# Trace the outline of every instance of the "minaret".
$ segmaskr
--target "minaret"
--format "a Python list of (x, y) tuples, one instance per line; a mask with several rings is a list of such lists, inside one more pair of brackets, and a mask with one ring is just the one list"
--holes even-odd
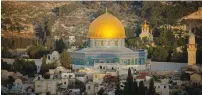
[(195, 36), (193, 33), (192, 34), (190, 30), (189, 37), (189, 44), (187, 45), (188, 47), (187, 46), (188, 56), (188, 65), (195, 65), (196, 63), (196, 52), (197, 50), (195, 42)]

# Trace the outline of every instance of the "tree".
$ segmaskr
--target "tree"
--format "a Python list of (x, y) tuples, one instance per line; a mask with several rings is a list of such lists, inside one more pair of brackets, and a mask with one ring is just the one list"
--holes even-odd
[(44, 46), (40, 45), (32, 45), (34, 46), (30, 46), (27, 50), (27, 54), (28, 52), (29, 57), (34, 59), (43, 57), (44, 54), (45, 56), (48, 52), (48, 51)]
[(119, 73), (117, 76), (117, 82), (116, 86), (115, 95), (122, 95), (122, 92), (120, 88), (120, 84)]
[(5, 70), (10, 71), (12, 70), (12, 66), (9, 64), (6, 63), (8, 62), (4, 62), (1, 58), (1, 68)]
[(149, 86), (148, 93), (147, 95), (155, 95), (154, 80), (152, 79), (151, 78)]
[(66, 49), (66, 46), (63, 40), (64, 39), (58, 39), (60, 40), (56, 40), (55, 45), (55, 50), (59, 52), (60, 53), (61, 53), (65, 50), (63, 49)]
[(129, 67), (128, 72), (128, 76), (125, 84), (124, 91), (124, 95), (133, 95), (133, 78), (131, 73), (131, 69)]
[(16, 59), (13, 64), (13, 68), (14, 70), (19, 72), (23, 74), (23, 75), (34, 76), (35, 72), (36, 74), (37, 68), (37, 67), (34, 61), (26, 61), (22, 59)]
[(10, 90), (12, 88), (13, 82), (16, 80), (12, 77), (14, 76), (8, 76), (8, 78), (6, 82), (6, 84), (7, 84), (11, 85), (9, 87)]
[(70, 69), (71, 67), (71, 61), (70, 57), (67, 52), (68, 51), (63, 51), (63, 53), (61, 55), (60, 62), (63, 67), (67, 69)]
[(146, 90), (145, 92), (146, 89), (144, 85), (143, 81), (140, 81), (138, 91), (138, 95), (145, 95), (145, 94)]
[(100, 95), (106, 95), (104, 93), (104, 89), (102, 87), (98, 92), (97, 94)]
[(133, 28), (131, 27), (126, 27), (126, 37), (127, 39), (134, 38), (135, 37), (135, 33), (133, 32), (135, 32)]
[(139, 36), (141, 32), (141, 26), (139, 22), (138, 22), (136, 26), (135, 33), (136, 33), (136, 37), (140, 37)]
[(138, 86), (136, 80), (134, 80), (133, 85), (133, 93), (134, 95), (138, 95)]
[(152, 59), (152, 60), (165, 61), (169, 60), (168, 59), (169, 53), (168, 48), (164, 47), (157, 46), (154, 50), (152, 56), (151, 55)]
[(10, 58), (11, 57), (11, 53), (9, 52), (9, 48), (7, 47), (3, 47), (1, 54), (2, 54), (2, 58)]
[(46, 74), (44, 73), (49, 71), (48, 70), (46, 63), (46, 56), (44, 55), (42, 59), (42, 63), (40, 71), (40, 72), (42, 75)]

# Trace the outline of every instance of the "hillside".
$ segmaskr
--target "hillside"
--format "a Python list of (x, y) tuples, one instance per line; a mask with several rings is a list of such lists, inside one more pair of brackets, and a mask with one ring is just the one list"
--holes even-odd
[(160, 25), (165, 24), (176, 24), (176, 20), (192, 12), (196, 11), (199, 6), (202, 6), (201, 2), (142, 2), (85, 2), (26, 2), (6, 1), (2, 1), (2, 18), (1, 16), (2, 23), (2, 38), (7, 39), (13, 38), (34, 39), (38, 38), (42, 41), (46, 41), (48, 35), (52, 40), (56, 36), (65, 39), (69, 36), (76, 36), (76, 38), (80, 38), (84, 40), (86, 39), (87, 34), (90, 23), (98, 16), (104, 13), (106, 8), (108, 9), (108, 12), (114, 15), (119, 19), (120, 19), (124, 26), (126, 30), (127, 35), (129, 31), (133, 33), (141, 31), (136, 31), (141, 25), (144, 20), (148, 20), (150, 25), (153, 30)]
[(1, 15), (2, 25), (2, 37), (7, 37), (5, 38), (14, 37), (31, 38), (35, 35), (35, 32), (33, 24), (38, 21), (44, 20), (43, 19), (43, 17), (48, 16), (54, 15), (54, 14), (51, 10), (56, 7), (65, 4), (69, 4), (70, 2), (32, 2), (25, 2), (3, 1), (2, 4), (2, 11)]

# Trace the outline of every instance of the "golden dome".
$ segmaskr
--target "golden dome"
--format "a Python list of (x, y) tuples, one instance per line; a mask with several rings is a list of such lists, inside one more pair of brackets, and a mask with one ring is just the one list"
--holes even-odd
[(111, 38), (125, 38), (125, 31), (124, 27), (120, 21), (114, 16), (110, 14), (106, 13), (102, 15), (95, 19), (91, 24), (89, 28), (88, 37), (89, 38), (96, 38), (100, 39), (99, 38), (103, 39), (104, 37), (104, 39)]
[(145, 19), (143, 27), (146, 28), (150, 27), (147, 25), (147, 21)]

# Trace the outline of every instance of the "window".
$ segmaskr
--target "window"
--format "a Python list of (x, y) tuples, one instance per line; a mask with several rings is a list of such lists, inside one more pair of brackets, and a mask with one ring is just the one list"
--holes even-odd
[(66, 84), (66, 82), (63, 83)]
[(65, 78), (68, 76), (64, 75)]
[(163, 87), (166, 88), (166, 86)]
[(71, 76), (73, 75), (69, 75), (69, 78), (73, 77)]
[(41, 85), (37, 85), (37, 87), (41, 87)]
[(102, 66), (100, 66), (100, 69), (102, 69)]
[(38, 77), (38, 80), (40, 80), (40, 77)]
[(88, 89), (90, 89), (90, 86), (88, 86)]
[(50, 60), (50, 55), (48, 55), (48, 59)]

